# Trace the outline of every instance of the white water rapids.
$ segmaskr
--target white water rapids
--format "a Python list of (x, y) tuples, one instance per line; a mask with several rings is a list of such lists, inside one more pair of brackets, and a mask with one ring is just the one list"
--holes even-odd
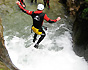
[[(59, 15), (61, 18), (61, 20), (53, 24), (45, 23), (43, 24), (48, 27), (48, 30), (46, 32), (46, 36), (42, 42), (40, 43), (39, 48), (39, 49), (34, 48), (34, 43), (32, 42), (33, 38), (33, 32), (32, 34), (30, 30), (31, 30), (32, 20), (31, 16), (28, 15), (22, 12), (16, 4), (16, 3), (14, 2), (18, 0), (10, 0), (10, 2), (6, 0), (6, 1), (5, 5), (2, 5), (1, 7), (2, 11), (5, 7), (6, 13), (5, 15), (3, 11), (2, 18), (2, 22), (4, 30), (4, 33), (3, 33), (5, 41), (5, 45), (9, 53), (10, 57), (12, 61), (15, 65), (15, 66), (21, 70), (88, 70), (88, 64), (85, 60), (84, 57), (81, 57), (77, 56), (73, 50), (72, 43), (72, 38), (70, 32), (72, 28), (70, 29), (66, 26), (73, 23), (70, 22), (71, 20), (69, 16), (67, 15), (66, 10), (62, 4), (57, 1), (59, 0), (50, 0), (50, 9), (49, 11), (46, 7), (44, 10), (44, 13), (46, 13), (48, 17), (52, 19), (56, 19)], [(35, 11), (36, 9), (36, 4), (30, 5), (30, 0), (25, 0), (26, 8), (28, 10)], [(38, 3), (43, 3), (43, 0), (38, 0)]]
[[(88, 64), (83, 57), (80, 57), (75, 54), (72, 47), (72, 39), (70, 34), (69, 31), (64, 31), (64, 33), (58, 36), (58, 33), (57, 35), (53, 35), (60, 29), (60, 27), (67, 29), (63, 26), (65, 26), (65, 24), (61, 24), (59, 27), (55, 27), (54, 25), (55, 29), (51, 28), (53, 29), (48, 29), (50, 30), (45, 33), (47, 34), (45, 38), (40, 44), (40, 49), (36, 49), (33, 47), (34, 43), (33, 45), (31, 38), (32, 40), (32, 35), (30, 35), (28, 40), (31, 40), (31, 42), (28, 42), (32, 44), (31, 46), (26, 48), (25, 45), (25, 41), (26, 41), (25, 39), (14, 36), (11, 40), (8, 41), (8, 36), (5, 36), (5, 41), (6, 39), (5, 43), (6, 47), (7, 48), (12, 61), (20, 70), (88, 70)], [(54, 33), (53, 31), (56, 29), (56, 30)], [(53, 26), (52, 24), (51, 26)]]

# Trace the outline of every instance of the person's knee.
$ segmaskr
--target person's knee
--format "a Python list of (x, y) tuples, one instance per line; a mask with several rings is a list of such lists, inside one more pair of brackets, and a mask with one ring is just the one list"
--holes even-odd
[(45, 37), (46, 35), (47, 34), (42, 34), (41, 37)]

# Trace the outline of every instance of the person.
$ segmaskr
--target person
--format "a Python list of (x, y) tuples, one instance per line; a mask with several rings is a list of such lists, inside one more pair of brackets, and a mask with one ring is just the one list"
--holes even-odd
[(44, 7), (46, 7), (46, 2), (49, 10), (50, 9), (49, 0), (43, 0), (44, 2)]
[(25, 7), (26, 9), (26, 6), (24, 2), (26, 0), (19, 0), (17, 1), (21, 1), (20, 2), (24, 9)]
[[(33, 0), (31, 0), (32, 5), (33, 4)], [(37, 0), (35, 0), (36, 5), (37, 4)]]
[(24, 9), (21, 5), (19, 1), (16, 2), (17, 4), (23, 12), (27, 14), (32, 16), (33, 20), (33, 22), (32, 29), (35, 34), (34, 35), (33, 43), (34, 42), (37, 40), (37, 35), (41, 35), (41, 36), (37, 42), (34, 46), (36, 48), (38, 48), (39, 44), (44, 38), (46, 35), (46, 34), (42, 27), (43, 25), (43, 20), (45, 20), (50, 23), (53, 23), (58, 21), (62, 18), (58, 17), (57, 19), (53, 20), (52, 20), (49, 18), (47, 16), (44, 12), (43, 14), (44, 6), (43, 4), (38, 4), (37, 9), (37, 11), (32, 11)]

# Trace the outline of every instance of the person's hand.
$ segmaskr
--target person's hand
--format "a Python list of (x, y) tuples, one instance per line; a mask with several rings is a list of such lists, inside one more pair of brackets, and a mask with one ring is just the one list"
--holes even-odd
[(61, 18), (59, 17), (55, 20), (59, 21)]
[(20, 5), (20, 2), (18, 1), (15, 3), (18, 5)]

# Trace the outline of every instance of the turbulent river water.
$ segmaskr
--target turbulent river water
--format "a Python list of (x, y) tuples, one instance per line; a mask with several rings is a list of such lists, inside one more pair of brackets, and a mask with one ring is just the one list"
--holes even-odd
[[(72, 18), (68, 16), (63, 5), (61, 4), (56, 0), (51, 1), (50, 2), (51, 9), (49, 11), (46, 7), (44, 11), (51, 19), (56, 19), (59, 15), (61, 18), (61, 20), (53, 24), (50, 24), (45, 21), (44, 22), (44, 26), (47, 26), (48, 28), (48, 30), (44, 32), (46, 32), (46, 36), (44, 40), (40, 43), (39, 48), (39, 49), (34, 48), (34, 43), (32, 42), (34, 33), (31, 33), (31, 30), (32, 20), (31, 16), (26, 14), (22, 12), (16, 4), (15, 5), (12, 10), (11, 9), (9, 14), (3, 15), (2, 19), (2, 23), (4, 28), (4, 34), (5, 44), (8, 51), (11, 59), (14, 64), (21, 70), (88, 70), (88, 65), (84, 58), (82, 57), (77, 56), (73, 50), (72, 45), (72, 39), (71, 35), (72, 31), (71, 32), (72, 26), (69, 24), (72, 24)], [(26, 0), (25, 2), (27, 6), (26, 7), (27, 10), (33, 10), (35, 11), (37, 6), (35, 4), (31, 5), (30, 6), (30, 1)], [(37, 2), (39, 2), (43, 3), (42, 0), (41, 0)], [(39, 35), (38, 38), (40, 37)]]

